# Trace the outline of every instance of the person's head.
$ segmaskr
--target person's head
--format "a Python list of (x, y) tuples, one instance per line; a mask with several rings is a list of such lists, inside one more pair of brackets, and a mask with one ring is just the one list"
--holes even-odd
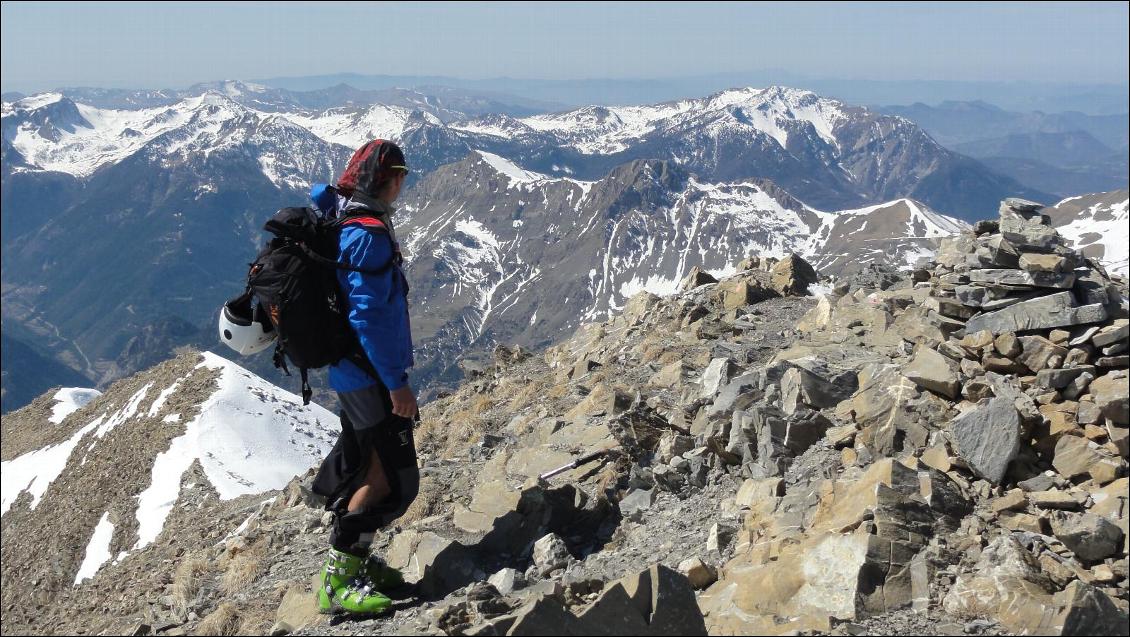
[(341, 193), (351, 196), (356, 193), (391, 203), (399, 196), (408, 172), (407, 165), (402, 151), (394, 142), (377, 139), (366, 143), (355, 152), (338, 181), (337, 188)]

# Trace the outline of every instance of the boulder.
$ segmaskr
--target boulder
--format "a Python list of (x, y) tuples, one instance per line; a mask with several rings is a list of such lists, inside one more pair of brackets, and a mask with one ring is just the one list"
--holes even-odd
[(502, 595), (509, 595), (524, 584), (524, 575), (515, 569), (507, 567), (500, 570), (489, 577), (487, 581)]
[(1127, 395), (1130, 390), (1130, 379), (1125, 371), (1119, 372), (1110, 372), (1091, 381), (1088, 387), (1088, 391), (1094, 403), (1104, 417), (1116, 424), (1125, 427), (1130, 425), (1130, 400)]
[(1069, 480), (1089, 473), (1093, 465), (1104, 459), (1104, 455), (1100, 453), (1098, 445), (1085, 438), (1072, 435), (1063, 435), (1057, 442), (1052, 463), (1058, 473)]
[(1116, 525), (1101, 516), (1089, 513), (1061, 512), (1054, 513), (1051, 519), (1051, 526), (1053, 534), (1082, 561), (1089, 563), (1099, 562), (1119, 552), (1123, 545), (1123, 531)]
[(717, 283), (717, 279), (707, 272), (702, 270), (699, 266), (694, 266), (688, 274), (680, 283), (679, 289), (684, 291), (693, 289), (699, 286), (708, 284)]
[(1030, 271), (1014, 269), (982, 269), (970, 271), (969, 276), (971, 284), (1008, 288), (1026, 288), (1030, 287), (1047, 288), (1069, 289), (1075, 284), (1075, 275), (1071, 272)]
[(711, 565), (704, 562), (699, 558), (689, 558), (680, 563), (677, 571), (686, 576), (692, 587), (698, 590), (705, 589), (717, 580), (717, 570)]
[(1107, 319), (1108, 314), (1105, 306), (1098, 304), (1078, 306), (1070, 290), (1020, 302), (1003, 309), (973, 317), (966, 324), (967, 333), (986, 329), (995, 334), (1045, 329), (1102, 322)]
[(796, 254), (791, 254), (773, 266), (771, 273), (770, 287), (779, 294), (783, 296), (804, 296), (808, 295), (809, 286), (818, 282), (818, 277), (815, 271), (809, 263)]
[(319, 612), (315, 594), (307, 591), (305, 586), (294, 584), (287, 589), (276, 611), (275, 623), (271, 633), (278, 634), (289, 634), (316, 623), (322, 621), (323, 617)]
[(932, 349), (920, 347), (911, 361), (903, 370), (903, 375), (920, 387), (953, 399), (959, 397), (961, 386), (958, 376), (959, 367), (957, 363)]
[(532, 561), (540, 575), (545, 576), (554, 570), (567, 566), (573, 559), (566, 544), (558, 535), (550, 533), (535, 542), (533, 546)]
[[(1034, 373), (1050, 367), (1059, 367), (1066, 357), (1068, 350), (1041, 336), (1023, 336), (1018, 339), (1021, 346), (1021, 352), (1015, 357), (1016, 361), (1024, 365)], [(1058, 364), (1052, 365), (1056, 360)]]
[(1000, 536), (993, 540), (982, 552), (972, 572), (960, 575), (943, 602), (943, 610), (958, 617), (971, 618), (992, 617), (1013, 634), (1046, 635), (1089, 635), (1124, 634), (1126, 630), (1126, 613), (1118, 608), (1104, 592), (1082, 582), (1072, 581), (1064, 591), (1052, 594), (1057, 587), (1042, 571), (1039, 561), (1011, 536)]
[(1013, 401), (1006, 398), (993, 398), (983, 405), (976, 407), (951, 421), (950, 428), (956, 447), (957, 454), (965, 460), (976, 474), (994, 483), (1001, 483), (1010, 463), (1018, 454), (1020, 449), (1021, 427), (1020, 418)]
[(1000, 234), (1020, 251), (1046, 252), (1052, 252), (1064, 242), (1055, 229), (1038, 221), (1031, 221), (1018, 214), (1009, 212), (1001, 215), (999, 223)]
[(1055, 254), (1024, 253), (1020, 255), (1018, 263), (1020, 269), (1033, 273), (1061, 273), (1066, 272), (1071, 269), (1072, 262), (1063, 256)]
[(801, 359), (798, 363), (810, 363), (806, 366), (797, 365), (785, 371), (780, 380), (781, 398), (781, 407), (787, 413), (794, 413), (797, 409), (805, 407), (820, 409), (833, 407), (851, 396), (858, 388), (857, 374), (849, 372), (835, 372), (811, 359)]
[(656, 564), (643, 571), (626, 577), (604, 588), (596, 600), (573, 617), (559, 617), (559, 623), (540, 632), (523, 632), (523, 634), (561, 635), (706, 635), (707, 631), (702, 612), (699, 608), (692, 585), (687, 577), (661, 564)]
[(701, 380), (703, 397), (712, 397), (718, 394), (722, 387), (729, 382), (732, 376), (737, 370), (736, 366), (729, 358), (714, 358), (709, 363), (703, 373)]

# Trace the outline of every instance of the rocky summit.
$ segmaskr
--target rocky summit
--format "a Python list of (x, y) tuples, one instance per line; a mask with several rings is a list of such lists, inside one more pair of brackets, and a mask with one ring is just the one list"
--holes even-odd
[[(310, 579), (324, 558), (330, 519), (309, 489), (310, 471), (278, 490), (226, 500), (196, 474), (187, 474), (159, 536), (78, 579), (78, 559), (20, 563), (21, 581), (56, 583), (29, 596), (16, 596), (5, 541), (3, 631), (72, 634), (509, 634), (954, 634), (1127, 634), (1128, 580), (1128, 321), (1126, 280), (1109, 276), (1099, 263), (1068, 247), (1038, 203), (1006, 199), (998, 216), (947, 239), (912, 271), (827, 280), (801, 257), (745, 259), (721, 280), (694, 268), (670, 296), (639, 292), (607, 321), (582, 325), (567, 339), (540, 352), (499, 345), (488, 364), (474, 367), (457, 390), (424, 406), (419, 432), (421, 495), (397, 525), (381, 532), (375, 546), (409, 580), (386, 617), (330, 621), (316, 612)], [(5, 537), (44, 527), (35, 512), (54, 509), (60, 494), (45, 486), (30, 498), (19, 493), (3, 519)], [(28, 423), (51, 406), (45, 397), (3, 421)], [(147, 381), (144, 372), (106, 395), (124, 397)], [(76, 458), (63, 473), (76, 485), (85, 471)], [(112, 545), (135, 545), (129, 525)], [(596, 458), (548, 477), (542, 475), (585, 457)], [(35, 453), (33, 440), (4, 455)], [(102, 408), (92, 402), (75, 417), (89, 418)], [(139, 401), (138, 413), (163, 413)]]

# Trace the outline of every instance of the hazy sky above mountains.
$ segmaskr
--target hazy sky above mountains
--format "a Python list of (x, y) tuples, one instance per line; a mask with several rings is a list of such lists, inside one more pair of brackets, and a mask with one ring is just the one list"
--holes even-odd
[(503, 76), (548, 79), (601, 78), (658, 78), (768, 69), (817, 78), (913, 79), (1122, 83), (1127, 80), (1130, 11), (1126, 2), (1007, 3), (702, 3), (372, 3), (2, 3), (2, 90), (29, 92), (64, 86), (179, 88), (201, 81), (357, 72), (362, 74), (425, 75), (483, 78)]

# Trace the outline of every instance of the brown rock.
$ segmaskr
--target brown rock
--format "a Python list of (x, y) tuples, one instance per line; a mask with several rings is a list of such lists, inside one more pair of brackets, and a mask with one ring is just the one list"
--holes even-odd
[(1055, 455), (1052, 463), (1059, 474), (1070, 480), (1080, 476), (1087, 475), (1092, 465), (1102, 460), (1105, 456), (1098, 451), (1098, 445), (1084, 438), (1076, 436), (1065, 435), (1059, 439), (1055, 447)]
[(1018, 338), (1022, 349), (1021, 353), (1014, 358), (1035, 373), (1052, 366), (1048, 363), (1056, 356), (1061, 363), (1066, 356), (1068, 350), (1041, 336), (1023, 336)]
[(1020, 342), (1015, 334), (1011, 332), (1006, 332), (996, 337), (994, 341), (994, 347), (998, 353), (1007, 358), (1012, 358), (1020, 354), (1022, 350)]
[(810, 264), (802, 258), (795, 254), (791, 254), (773, 266), (771, 273), (770, 287), (778, 293), (784, 296), (804, 296), (808, 294), (808, 290), (810, 285), (818, 282), (818, 276)]
[(957, 374), (959, 368), (955, 362), (943, 356), (933, 349), (920, 347), (908, 366), (903, 369), (903, 375), (920, 387), (936, 392), (953, 400), (958, 397), (961, 387)]
[(1029, 502), (1038, 508), (1047, 509), (1076, 510), (1082, 507), (1079, 502), (1072, 494), (1052, 489), (1054, 490), (1031, 492), (1028, 494)]
[(1127, 394), (1130, 390), (1130, 380), (1125, 372), (1110, 372), (1091, 381), (1088, 390), (1094, 403), (1101, 411), (1102, 415), (1116, 424), (1124, 426), (1130, 425), (1130, 399)]
[(1024, 491), (1020, 489), (1014, 489), (992, 502), (991, 507), (993, 511), (998, 513), (1004, 511), (1021, 511), (1027, 507), (1027, 497)]

